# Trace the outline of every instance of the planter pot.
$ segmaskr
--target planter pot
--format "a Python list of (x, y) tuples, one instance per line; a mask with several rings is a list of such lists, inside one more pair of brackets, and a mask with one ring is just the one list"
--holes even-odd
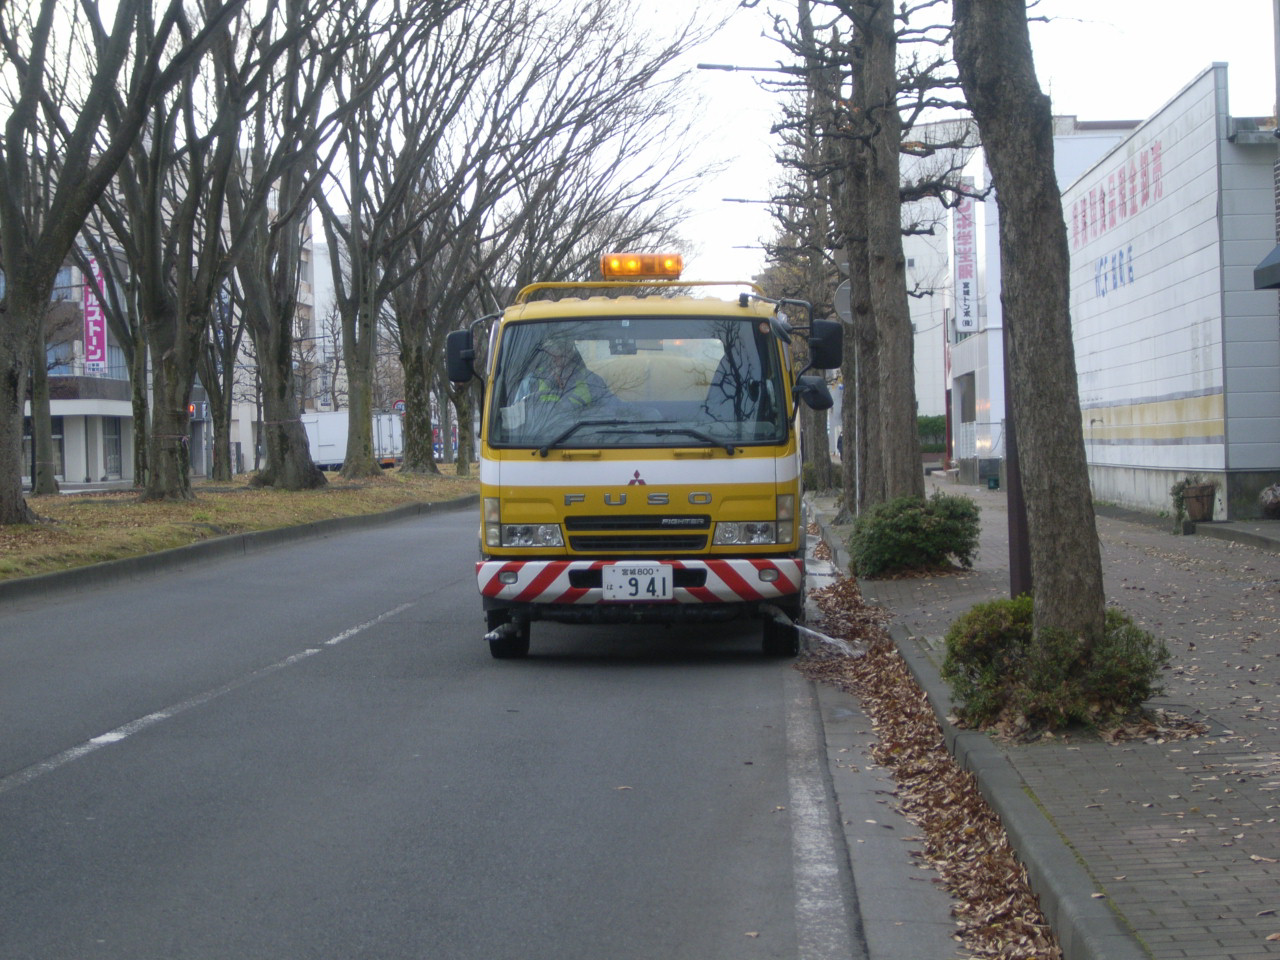
[(1186, 486), (1183, 492), (1183, 500), (1188, 520), (1195, 522), (1207, 522), (1213, 519), (1214, 506), (1216, 498), (1216, 488), (1211, 485)]

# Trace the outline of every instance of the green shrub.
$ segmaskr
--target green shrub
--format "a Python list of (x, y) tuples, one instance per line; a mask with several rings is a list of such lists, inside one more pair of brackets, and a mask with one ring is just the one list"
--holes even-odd
[(969, 568), (977, 548), (979, 532), (979, 508), (971, 498), (937, 493), (927, 500), (910, 497), (903, 497), (874, 506), (856, 518), (849, 542), (852, 572), (857, 575), (870, 578), (906, 571), (925, 571), (943, 568), (953, 562)]
[(946, 415), (941, 415), (917, 416), (917, 424), (918, 436), (923, 444), (936, 444), (945, 445), (946, 429)]
[(947, 634), (942, 676), (950, 684), (960, 720), (979, 728), (1010, 720), (1023, 720), (1032, 727), (1054, 729), (1072, 725), (1105, 725), (1136, 713), (1144, 702), (1161, 692), (1157, 676), (1170, 660), (1166, 644), (1136, 626), (1130, 617), (1114, 607), (1106, 611), (1104, 633), (1086, 659), (1076, 638), (1052, 630), (1033, 635), (1032, 599), (1024, 595), (1014, 600), (999, 600), (977, 605), (953, 623)]

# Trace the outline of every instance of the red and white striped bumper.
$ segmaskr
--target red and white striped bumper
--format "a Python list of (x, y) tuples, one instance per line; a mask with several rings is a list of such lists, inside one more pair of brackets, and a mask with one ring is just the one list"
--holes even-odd
[[(692, 604), (767, 601), (803, 592), (804, 564), (802, 559), (729, 559), (725, 560), (662, 560), (677, 570), (706, 572), (704, 586), (674, 586), (672, 603)], [(542, 604), (595, 604), (603, 602), (603, 588), (571, 586), (571, 573), (599, 570), (607, 565), (607, 561), (484, 561), (477, 563), (478, 587), (483, 596), (512, 602)], [(502, 582), (504, 574), (515, 574), (515, 582)]]

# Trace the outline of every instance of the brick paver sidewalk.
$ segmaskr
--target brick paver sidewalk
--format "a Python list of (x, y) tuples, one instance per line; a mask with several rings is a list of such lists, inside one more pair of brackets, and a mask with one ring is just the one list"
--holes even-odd
[[(1100, 515), (1098, 522), (1108, 599), (1166, 642), (1174, 658), (1165, 678), (1165, 694), (1153, 704), (1205, 721), (1211, 732), (1195, 739), (1110, 745), (1083, 737), (1060, 738), (1030, 745), (1000, 744), (1036, 800), (1099, 887), (1157, 960), (1280, 958), (1280, 646), (1280, 554), (1205, 536), (1174, 536), (1164, 520), (1145, 522)], [(1009, 593), (1006, 494), (930, 479), (930, 488), (971, 496), (981, 505), (982, 537), (974, 571), (945, 577), (863, 582), (864, 599), (893, 611), (895, 622), (926, 645), (935, 664), (941, 660), (941, 639), (951, 621), (977, 602)]]

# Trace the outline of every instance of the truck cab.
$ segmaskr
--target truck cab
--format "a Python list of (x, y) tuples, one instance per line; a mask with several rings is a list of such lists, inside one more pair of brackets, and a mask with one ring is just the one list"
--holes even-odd
[[(678, 281), (680, 258), (672, 255), (606, 255), (603, 282), (534, 284), (520, 292), (511, 306), (491, 319), (484, 360), (478, 363), (474, 329), (450, 333), (447, 349), (450, 380), (480, 376), (484, 383), (479, 458), (482, 504), (477, 580), (491, 654), (502, 659), (527, 655), (532, 621), (668, 623), (758, 617), (763, 623), (763, 648), (771, 655), (793, 655), (803, 603), (805, 529), (801, 514), (800, 453), (796, 414), (801, 401), (821, 409), (832, 406), (824, 378), (804, 373), (840, 364), (841, 330), (839, 323), (806, 317), (793, 325), (781, 308), (808, 310), (807, 303), (769, 301), (755, 285)], [(809, 363), (802, 369), (792, 353), (797, 335), (807, 338)], [(705, 289), (747, 288), (731, 297), (705, 296)]]

